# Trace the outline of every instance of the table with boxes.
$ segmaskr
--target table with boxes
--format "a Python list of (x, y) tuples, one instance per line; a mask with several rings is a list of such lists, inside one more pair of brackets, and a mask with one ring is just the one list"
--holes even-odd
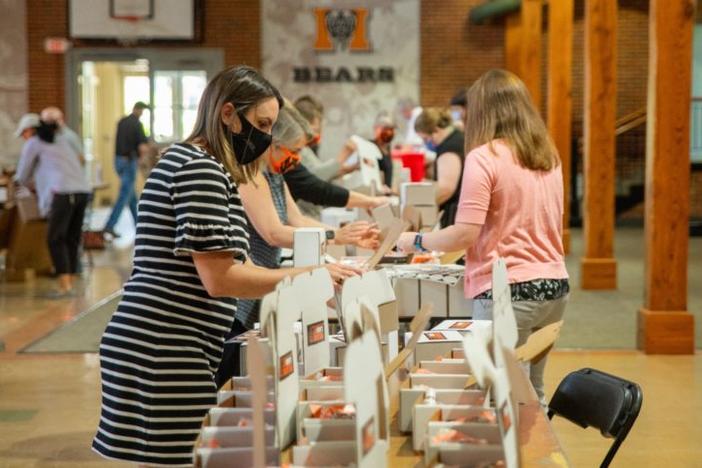
[[(207, 414), (193, 455), (196, 467), (284, 465), (289, 466), (501, 466), (514, 467), (522, 465), (563, 466), (568, 464), (520, 364), (541, 352), (555, 340), (560, 324), (547, 328), (516, 350), (516, 325), (509, 301), (497, 301), (494, 321), (473, 321), (468, 318), (446, 319), (430, 330), (425, 329), (433, 313), (431, 305), (416, 303), (409, 333), (399, 339), (398, 316), (407, 313), (390, 283), (391, 273), (382, 270), (368, 272), (345, 285), (340, 295), (334, 293), (332, 281), (326, 269), (319, 269), (283, 282), (262, 301), (260, 330), (245, 335), (248, 377), (235, 377), (218, 392), (218, 405)], [(336, 295), (341, 333), (333, 337), (329, 332), (327, 301)], [(504, 262), (495, 264), (502, 272), (506, 284)]]

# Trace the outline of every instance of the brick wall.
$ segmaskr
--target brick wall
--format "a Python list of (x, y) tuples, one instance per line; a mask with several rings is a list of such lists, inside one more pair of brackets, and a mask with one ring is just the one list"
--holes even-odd
[[(67, 8), (67, 0), (27, 0), (28, 72), (29, 76), (28, 101), (29, 109), (35, 111), (49, 105), (63, 105), (65, 92), (64, 73), (64, 56), (44, 53), (43, 42), (46, 37), (68, 37)], [(179, 47), (197, 45), (208, 47), (222, 47), (225, 52), (225, 64), (230, 65), (243, 63), (260, 68), (261, 60), (260, 27), (260, 6), (258, 1), (250, 0), (207, 0), (203, 6), (204, 21), (196, 21), (201, 27), (201, 42), (197, 44), (158, 44), (158, 47)], [(115, 43), (75, 41), (74, 47), (115, 47)]]
[(480, 0), (453, 0), (431, 1), (423, 0), (421, 4), (420, 69), (420, 100), (423, 106), (447, 106), (449, 101), (459, 87), (467, 87), (483, 73), (492, 68), (502, 68), (504, 64), (504, 28), (501, 22), (489, 25), (473, 25), (468, 23), (469, 8), (484, 2)]

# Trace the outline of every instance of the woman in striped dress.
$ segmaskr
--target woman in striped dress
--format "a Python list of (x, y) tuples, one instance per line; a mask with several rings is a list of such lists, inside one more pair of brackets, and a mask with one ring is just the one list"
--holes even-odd
[[(191, 465), (193, 444), (205, 413), (217, 402), (214, 375), (221, 358), (224, 335), (230, 330), (239, 298), (256, 298), (270, 292), (283, 277), (301, 273), (310, 269), (270, 270), (253, 265), (247, 258), (249, 247), (246, 218), (236, 186), (252, 179), (258, 171), (257, 159), (270, 147), (272, 129), (283, 101), (278, 91), (250, 67), (231, 67), (214, 77), (203, 92), (193, 133), (184, 144), (175, 144), (167, 150), (149, 176), (139, 203), (135, 252), (133, 270), (117, 309), (103, 335), (100, 347), (102, 387), (102, 413), (92, 448), (105, 457), (151, 465)], [(329, 266), (332, 276), (339, 281), (355, 273), (349, 268)]]

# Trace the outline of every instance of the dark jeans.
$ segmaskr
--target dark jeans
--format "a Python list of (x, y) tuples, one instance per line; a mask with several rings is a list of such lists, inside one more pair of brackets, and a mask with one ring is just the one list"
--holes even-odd
[(136, 226), (137, 218), (137, 200), (135, 186), (137, 171), (137, 158), (121, 156), (117, 155), (115, 161), (115, 169), (120, 179), (120, 187), (117, 199), (110, 216), (105, 227), (106, 230), (111, 231), (117, 223), (125, 205), (128, 205)]
[[(218, 389), (228, 380), (234, 376), (238, 376), (241, 374), (240, 361), (240, 343), (225, 343), (222, 358), (220, 362), (219, 367), (215, 375), (215, 382)], [(228, 339), (239, 335), (249, 330), (242, 323), (235, 319), (231, 330), (229, 334), (226, 338)]]
[(56, 274), (74, 274), (78, 272), (79, 252), (84, 216), (88, 202), (89, 193), (71, 193), (69, 194), (55, 194), (52, 203), (48, 219), (48, 228), (47, 239), (49, 249)]

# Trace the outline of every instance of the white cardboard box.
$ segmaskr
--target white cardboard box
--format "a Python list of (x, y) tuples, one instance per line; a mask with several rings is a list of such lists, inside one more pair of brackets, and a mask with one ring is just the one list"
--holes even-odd
[[(412, 427), (412, 420), (413, 408), (416, 404), (420, 404), (425, 400), (427, 392), (427, 388), (402, 388), (400, 392), (398, 419), (400, 431), (406, 433), (411, 431)], [(486, 392), (482, 390), (469, 390), (437, 389), (433, 391), (434, 401), (438, 404), (463, 405), (484, 405)]]

